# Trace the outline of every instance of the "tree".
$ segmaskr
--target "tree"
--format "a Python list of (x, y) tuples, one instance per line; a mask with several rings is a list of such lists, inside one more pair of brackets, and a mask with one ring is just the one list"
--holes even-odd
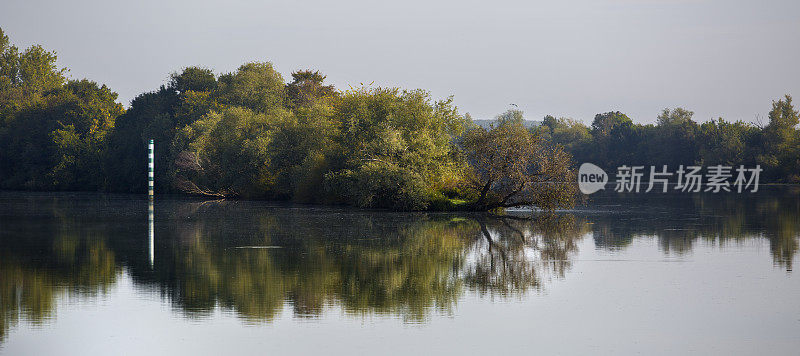
[(181, 73), (173, 73), (170, 77), (169, 87), (182, 94), (189, 91), (200, 92), (213, 92), (218, 86), (216, 78), (211, 69), (193, 66), (184, 68)]
[(765, 173), (769, 178), (800, 182), (800, 132), (796, 129), (799, 119), (798, 111), (793, 107), (791, 95), (785, 95), (784, 99), (773, 101), (771, 110), (769, 114), (769, 124), (764, 128), (762, 136), (763, 153), (758, 158), (759, 163), (765, 167)]
[(270, 62), (252, 62), (240, 66), (236, 72), (218, 76), (220, 101), (227, 106), (241, 106), (257, 112), (267, 112), (280, 105), (284, 104), (286, 93), (285, 85), (282, 76), (275, 70)]
[(47, 91), (61, 87), (65, 82), (65, 74), (68, 70), (57, 66), (57, 56), (55, 52), (48, 51), (38, 45), (33, 45), (21, 53), (16, 46), (12, 45), (8, 37), (0, 27), (0, 89), (3, 93), (0, 97), (0, 101), (5, 101), (5, 105), (13, 103), (6, 102), (11, 99), (20, 102), (34, 100)]
[(606, 137), (612, 135), (614, 131), (623, 128), (628, 127), (633, 125), (632, 120), (626, 115), (618, 111), (614, 112), (608, 112), (595, 115), (594, 121), (592, 123), (592, 132), (594, 137)]
[[(48, 103), (57, 103), (55, 97), (66, 93), (53, 93), (48, 100), (41, 97), (46, 93), (59, 89), (64, 85), (67, 69), (57, 67), (57, 54), (44, 50), (41, 46), (33, 45), (21, 53), (18, 48), (11, 43), (7, 35), (0, 28), (0, 187), (20, 189), (22, 187), (44, 189), (49, 186), (44, 182), (50, 166), (44, 162), (52, 158), (47, 150), (53, 144), (49, 136), (56, 128), (57, 119), (51, 116), (48, 121), (37, 118), (31, 118), (31, 113), (35, 111), (44, 112)], [(29, 150), (31, 162), (22, 160), (21, 150)], [(36, 145), (43, 145), (43, 152), (34, 152)], [(38, 176), (26, 176), (26, 172), (32, 175), (35, 171)], [(31, 119), (36, 122), (24, 122)], [(31, 169), (34, 165), (40, 169)]]
[(547, 115), (540, 126), (532, 129), (535, 132), (544, 140), (561, 146), (568, 152), (572, 154), (576, 162), (584, 162), (591, 159), (591, 149), (592, 137), (589, 128), (581, 122), (570, 118), (556, 118), (550, 115)]
[(282, 120), (276, 122), (274, 126), (274, 132), (268, 148), (270, 155), (270, 166), (275, 175), (274, 188), (276, 195), (302, 202), (320, 202), (323, 198), (319, 191), (324, 183), (324, 176), (329, 168), (329, 158), (338, 147), (334, 142), (337, 132), (336, 124), (332, 117), (333, 113), (333, 108), (327, 100), (320, 100), (294, 109), (292, 115), (288, 115)]
[(533, 206), (547, 210), (571, 207), (577, 202), (576, 173), (572, 167), (571, 156), (559, 147), (545, 146), (537, 135), (528, 131), (522, 124), (521, 112), (513, 110), (498, 116), (496, 124), (489, 129), (475, 128), (467, 132), (463, 139), (462, 144), (471, 173), (467, 176), (470, 187), (474, 190), (477, 197), (472, 205), (476, 210), (488, 210), (518, 206)]
[(754, 158), (753, 141), (759, 129), (751, 124), (740, 121), (734, 122), (729, 122), (720, 118), (702, 124), (699, 129), (698, 135), (699, 153), (698, 151), (699, 158), (705, 166), (722, 164), (723, 165), (737, 166), (742, 164), (750, 166), (755, 164)]
[(636, 127), (628, 116), (618, 111), (614, 112), (609, 112), (596, 115), (592, 124), (591, 134), (594, 141), (592, 147), (591, 161), (599, 165), (608, 169), (613, 169), (624, 164), (630, 165), (639, 163), (643, 163), (644, 159), (641, 154), (640, 143), (641, 145), (643, 131), (641, 127)]
[(114, 128), (109, 137), (109, 153), (106, 158), (105, 164), (109, 172), (108, 190), (126, 192), (147, 192), (147, 182), (141, 177), (146, 177), (147, 171), (147, 165), (143, 163), (147, 156), (147, 144), (149, 139), (154, 139), (156, 143), (155, 162), (155, 183), (159, 192), (169, 192), (171, 185), (169, 170), (171, 160), (170, 145), (178, 129), (175, 120), (175, 111), (180, 102), (180, 98), (175, 90), (163, 86), (155, 91), (141, 94), (132, 100), (130, 107), (125, 113), (119, 117)]
[(658, 115), (657, 124), (651, 131), (647, 141), (647, 161), (657, 165), (667, 165), (675, 167), (679, 165), (690, 165), (695, 163), (699, 159), (698, 154), (698, 147), (699, 142), (697, 141), (698, 125), (692, 120), (693, 112), (679, 107), (674, 109), (665, 109)]
[(657, 117), (657, 125), (662, 126), (679, 126), (692, 123), (692, 119), (694, 112), (693, 112), (680, 107), (670, 110), (669, 108), (665, 108)]
[[(335, 150), (330, 155), (331, 172), (325, 175), (327, 191), (333, 201), (363, 206), (386, 206), (385, 202), (377, 199), (363, 197), (405, 197), (411, 199), (409, 194), (413, 193), (414, 209), (422, 209), (435, 199), (443, 199), (440, 192), (449, 189), (454, 189), (461, 176), (462, 164), (453, 145), (454, 140), (462, 131), (465, 123), (452, 104), (452, 98), (436, 102), (431, 101), (430, 94), (422, 90), (404, 91), (394, 88), (384, 88), (370, 89), (362, 88), (344, 93), (334, 101), (333, 119), (339, 130), (334, 137)], [(369, 191), (357, 190), (354, 185), (364, 182), (365, 176), (382, 183), (373, 186)], [(393, 178), (402, 179), (394, 183)]]
[(270, 113), (258, 113), (242, 107), (231, 107), (218, 112), (211, 112), (202, 119), (182, 129), (178, 139), (189, 143), (189, 152), (192, 156), (186, 157), (187, 153), (178, 156), (180, 162), (190, 161), (192, 165), (178, 164), (177, 179), (175, 183), (181, 191), (197, 194), (259, 198), (269, 197), (275, 177), (275, 171), (271, 169), (269, 146), (273, 136), (275, 123), (284, 118), (290, 114), (281, 108), (276, 108)]
[(56, 186), (62, 189), (93, 189), (98, 190), (104, 188), (108, 174), (103, 164), (103, 156), (106, 152), (107, 137), (114, 126), (116, 118), (124, 112), (122, 105), (116, 102), (117, 94), (104, 85), (100, 86), (96, 83), (84, 79), (80, 81), (70, 81), (65, 87), (77, 96), (78, 104), (64, 115), (64, 120), (60, 122), (61, 128), (51, 134), (56, 147), (56, 165), (51, 172)]
[(293, 81), (287, 85), (288, 107), (295, 108), (306, 106), (315, 101), (325, 98), (331, 98), (337, 94), (333, 85), (323, 85), (326, 76), (317, 71), (305, 70), (292, 73)]
[(4, 179), (5, 185), (12, 188), (37, 189), (69, 189), (92, 190), (101, 189), (105, 182), (105, 176), (100, 157), (104, 151), (107, 133), (113, 128), (116, 118), (124, 111), (121, 105), (116, 102), (117, 95), (108, 88), (87, 80), (68, 82), (64, 87), (51, 91), (43, 97), (16, 112), (13, 121), (7, 125), (8, 140), (3, 142), (8, 145), (3, 153), (7, 155), (4, 163), (13, 168)]

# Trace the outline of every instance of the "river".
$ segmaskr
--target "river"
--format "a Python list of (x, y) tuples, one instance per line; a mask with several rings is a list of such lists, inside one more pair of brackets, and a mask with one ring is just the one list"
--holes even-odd
[(78, 193), (0, 192), (0, 355), (73, 354), (524, 354), (685, 354), (796, 354), (800, 348), (800, 281), (794, 272), (800, 239), (800, 187), (765, 187), (755, 194), (624, 194), (602, 191), (574, 210), (548, 215), (514, 212), (505, 217), (463, 213), (402, 213), (249, 201), (207, 201), (183, 197), (159, 196), (152, 205), (142, 196)]

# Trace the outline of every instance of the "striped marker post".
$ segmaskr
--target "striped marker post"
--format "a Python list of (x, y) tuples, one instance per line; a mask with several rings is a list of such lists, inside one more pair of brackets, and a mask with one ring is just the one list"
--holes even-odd
[(148, 153), (149, 164), (148, 162), (148, 181), (149, 187), (148, 185), (149, 190), (148, 191), (150, 199), (154, 199), (154, 140), (150, 138), (149, 142)]

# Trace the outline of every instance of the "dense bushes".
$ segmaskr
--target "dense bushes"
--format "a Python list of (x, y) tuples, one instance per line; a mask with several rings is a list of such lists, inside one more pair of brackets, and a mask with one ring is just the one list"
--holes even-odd
[(327, 174), (325, 178), (325, 189), (332, 198), (344, 203), (352, 204), (361, 207), (370, 207), (406, 210), (423, 210), (428, 208), (430, 204), (435, 198), (435, 193), (420, 175), (405, 168), (378, 162), (374, 162), (360, 166), (354, 170), (347, 169)]
[[(202, 193), (224, 195), (239, 195), (249, 197), (265, 197), (268, 193), (267, 189), (273, 180), (273, 172), (269, 169), (271, 132), (271, 124), (285, 116), (287, 112), (275, 112), (271, 114), (257, 113), (243, 107), (228, 107), (219, 112), (211, 111), (199, 120), (181, 129), (173, 145), (176, 158), (175, 163), (176, 177), (173, 183), (175, 187), (189, 193)], [(193, 157), (191, 166), (183, 162), (189, 157)]]
[(420, 90), (410, 91), (377, 88), (352, 90), (343, 93), (332, 102), (333, 112), (332, 117), (337, 129), (333, 136), (334, 148), (329, 154), (331, 172), (326, 176), (329, 198), (360, 206), (372, 206), (377, 207), (400, 206), (404, 209), (425, 209), (438, 194), (433, 193), (445, 190), (460, 179), (464, 165), (454, 144), (454, 139), (461, 134), (467, 124), (452, 105), (452, 99), (432, 103), (428, 93)]

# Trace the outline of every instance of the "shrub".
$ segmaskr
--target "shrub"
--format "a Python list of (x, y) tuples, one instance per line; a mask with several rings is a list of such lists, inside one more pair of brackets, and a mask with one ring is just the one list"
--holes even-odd
[(377, 162), (366, 164), (354, 170), (347, 169), (329, 173), (325, 176), (325, 189), (330, 201), (355, 205), (360, 207), (383, 208), (395, 210), (422, 210), (427, 209), (435, 194), (428, 186), (420, 175), (395, 165)]

